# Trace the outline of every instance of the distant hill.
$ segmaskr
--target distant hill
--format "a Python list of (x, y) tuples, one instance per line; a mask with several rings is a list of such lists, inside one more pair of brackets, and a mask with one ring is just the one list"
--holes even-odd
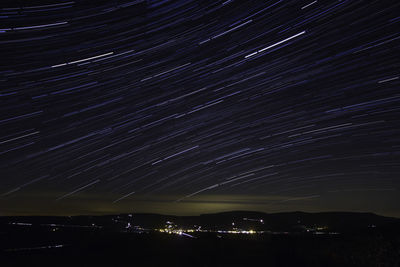
[(3, 229), (10, 227), (24, 226), (39, 227), (47, 226), (80, 227), (97, 227), (117, 230), (125, 227), (127, 224), (140, 226), (144, 228), (153, 229), (164, 228), (167, 221), (179, 227), (193, 229), (201, 226), (201, 229), (217, 230), (240, 229), (266, 231), (284, 231), (293, 232), (324, 231), (346, 233), (353, 233), (374, 230), (400, 231), (400, 219), (381, 216), (371, 213), (339, 212), (330, 212), (310, 213), (300, 212), (268, 213), (245, 211), (233, 211), (210, 214), (204, 214), (197, 216), (176, 216), (140, 213), (99, 216), (70, 216), (66, 217), (34, 216), (0, 217), (0, 223)]

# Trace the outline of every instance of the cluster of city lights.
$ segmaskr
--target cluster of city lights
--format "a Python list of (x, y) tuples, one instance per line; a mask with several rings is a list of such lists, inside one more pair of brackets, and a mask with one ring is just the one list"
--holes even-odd
[(264, 231), (246, 230), (217, 230), (215, 231), (211, 230), (191, 229), (178, 229), (167, 228), (163, 229), (157, 229), (155, 230), (164, 233), (182, 235), (186, 235), (187, 233), (200, 232), (220, 233), (227, 234), (260, 234), (264, 233)]

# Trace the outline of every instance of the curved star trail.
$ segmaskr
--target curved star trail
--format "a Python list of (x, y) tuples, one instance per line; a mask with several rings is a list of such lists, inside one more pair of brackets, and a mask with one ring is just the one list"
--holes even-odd
[(400, 66), (399, 1), (393, 1), (163, 1), (140, 1), (88, 1), (11, 3), (0, 8), (0, 49), (2, 53), (0, 76), (0, 165), (0, 202), (2, 214), (65, 214), (123, 212), (133, 210), (181, 214), (232, 209), (250, 209), (267, 211), (300, 210), (362, 210), (400, 216), (398, 191), (400, 184)]

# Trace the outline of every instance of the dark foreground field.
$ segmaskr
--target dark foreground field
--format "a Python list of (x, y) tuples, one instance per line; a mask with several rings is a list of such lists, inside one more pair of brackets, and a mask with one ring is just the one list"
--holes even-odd
[(101, 230), (85, 229), (70, 229), (53, 232), (29, 229), (16, 232), (0, 233), (1, 243), (0, 266), (7, 266), (272, 266), (364, 266), (400, 266), (400, 236), (387, 233), (374, 233), (330, 235), (284, 234), (243, 235), (239, 234), (234, 235), (210, 233), (195, 233), (196, 239), (178, 235), (152, 232), (148, 233), (120, 233)]

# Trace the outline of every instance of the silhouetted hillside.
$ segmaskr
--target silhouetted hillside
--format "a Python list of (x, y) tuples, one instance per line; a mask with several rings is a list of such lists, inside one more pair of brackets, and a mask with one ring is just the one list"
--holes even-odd
[(295, 231), (297, 232), (308, 229), (324, 229), (333, 232), (348, 233), (376, 229), (395, 231), (400, 228), (400, 219), (381, 216), (371, 213), (337, 212), (307, 213), (303, 212), (267, 213), (242, 211), (234, 211), (211, 214), (204, 214), (197, 216), (177, 216), (141, 213), (100, 216), (70, 216), (66, 217), (32, 216), (6, 217), (0, 217), (0, 223), (3, 229), (15, 226), (18, 222), (20, 227), (23, 223), (32, 224), (31, 227), (48, 226), (52, 224), (57, 225), (84, 227), (91, 226), (117, 230), (125, 226), (129, 223), (135, 225), (148, 229), (156, 229), (163, 228), (167, 221), (172, 222), (179, 227), (190, 228), (201, 226), (203, 229), (218, 230), (230, 228), (234, 226), (246, 229), (250, 229), (262, 231)]

